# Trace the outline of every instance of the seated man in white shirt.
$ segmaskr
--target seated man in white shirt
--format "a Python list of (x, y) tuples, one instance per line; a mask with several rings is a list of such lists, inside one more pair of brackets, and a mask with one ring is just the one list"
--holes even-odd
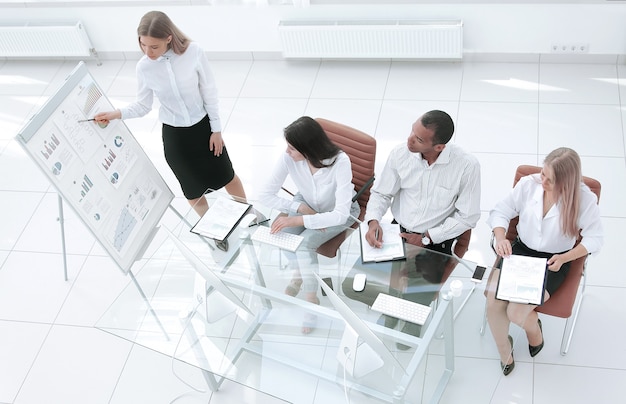
[[(480, 166), (477, 159), (454, 144), (448, 144), (454, 132), (454, 124), (450, 116), (443, 111), (433, 110), (424, 114), (413, 123), (407, 143), (396, 146), (391, 152), (381, 175), (377, 177), (370, 196), (364, 220), (369, 227), (365, 240), (374, 247), (382, 247), (383, 231), (379, 224), (389, 207), (395, 221), (400, 224), (402, 237), (409, 243), (450, 254), (453, 241), (467, 230), (475, 227), (480, 215)], [(421, 327), (408, 322), (402, 330), (417, 336)], [(423, 304), (424, 296), (415, 293), (403, 297)], [(383, 316), (386, 327), (394, 328), (399, 320)], [(408, 273), (404, 280), (411, 282), (412, 274)], [(429, 292), (428, 298), (434, 294)]]

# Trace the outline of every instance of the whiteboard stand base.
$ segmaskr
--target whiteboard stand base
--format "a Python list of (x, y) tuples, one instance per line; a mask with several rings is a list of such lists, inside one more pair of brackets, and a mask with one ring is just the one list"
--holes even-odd
[(58, 194), (58, 209), (59, 213), (58, 220), (60, 224), (61, 235), (62, 251), (63, 258), (64, 274), (64, 280), (68, 282), (67, 259), (66, 249), (65, 236), (64, 222), (63, 205), (63, 200), (60, 194)]

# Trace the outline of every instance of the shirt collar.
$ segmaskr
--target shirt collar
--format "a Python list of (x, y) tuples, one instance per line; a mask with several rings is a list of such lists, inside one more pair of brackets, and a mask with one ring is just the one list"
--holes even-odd
[(559, 206), (560, 201), (557, 201), (550, 209), (544, 217), (543, 212), (543, 202), (544, 192), (540, 182), (540, 178), (539, 174), (533, 174), (533, 181), (536, 181), (538, 185), (535, 187), (534, 192), (532, 196), (532, 202), (534, 205), (534, 210), (538, 218), (543, 219), (554, 216), (558, 216)]
[(154, 61), (158, 61), (169, 60), (174, 54), (175, 53), (171, 50), (173, 49), (169, 49), (158, 58)]
[(322, 164), (325, 166), (329, 166), (333, 164), (337, 158), (337, 156), (333, 156), (333, 157), (326, 159), (322, 160)]
[(446, 144), (444, 148), (439, 155), (435, 161), (434, 164), (446, 164), (450, 162), (451, 148), (449, 147), (451, 146)]
[[(450, 160), (451, 150), (450, 145), (447, 144), (446, 146), (439, 155), (433, 164), (446, 164), (450, 162)], [(414, 153), (410, 152), (411, 155), (419, 160), (425, 162), (427, 165), (426, 160), (425, 160), (420, 152)]]

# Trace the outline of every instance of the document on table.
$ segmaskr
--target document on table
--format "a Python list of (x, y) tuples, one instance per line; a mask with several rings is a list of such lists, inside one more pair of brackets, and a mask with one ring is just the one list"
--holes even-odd
[(361, 244), (362, 263), (401, 260), (406, 258), (404, 242), (400, 235), (400, 228), (399, 224), (384, 223), (380, 223), (383, 235), (383, 243), (381, 248), (372, 247), (365, 238), (367, 232), (369, 228), (367, 223), (361, 223), (359, 227)]
[(191, 232), (210, 238), (222, 241), (226, 239), (244, 216), (251, 208), (250, 204), (239, 202), (223, 197), (218, 197), (212, 204), (209, 209), (200, 219), (191, 230)]
[(547, 259), (517, 255), (511, 255), (510, 257), (504, 258), (496, 291), (496, 299), (505, 300), (512, 302), (537, 305), (542, 305), (544, 297), (544, 290), (547, 274)]

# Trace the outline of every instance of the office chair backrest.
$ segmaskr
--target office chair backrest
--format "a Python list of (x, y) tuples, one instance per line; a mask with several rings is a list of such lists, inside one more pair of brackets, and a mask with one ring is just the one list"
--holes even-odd
[[(359, 220), (363, 220), (370, 194), (370, 187), (374, 179), (375, 169), (376, 139), (358, 130), (342, 124), (321, 118), (316, 118), (316, 120), (322, 127), (331, 141), (341, 148), (350, 157), (353, 177), (352, 181), (355, 187), (356, 197), (360, 207)], [(347, 232), (344, 231), (318, 247), (317, 252), (322, 255), (331, 258), (335, 257), (339, 248), (347, 236)], [(352, 227), (359, 225), (355, 222)]]
[(321, 118), (316, 118), (332, 142), (341, 148), (350, 158), (352, 166), (353, 182), (355, 189), (359, 194), (357, 199), (361, 208), (361, 214), (359, 218), (361, 220), (365, 213), (365, 209), (370, 193), (370, 186), (373, 181), (375, 170), (376, 140), (369, 135), (358, 130), (342, 124)]

